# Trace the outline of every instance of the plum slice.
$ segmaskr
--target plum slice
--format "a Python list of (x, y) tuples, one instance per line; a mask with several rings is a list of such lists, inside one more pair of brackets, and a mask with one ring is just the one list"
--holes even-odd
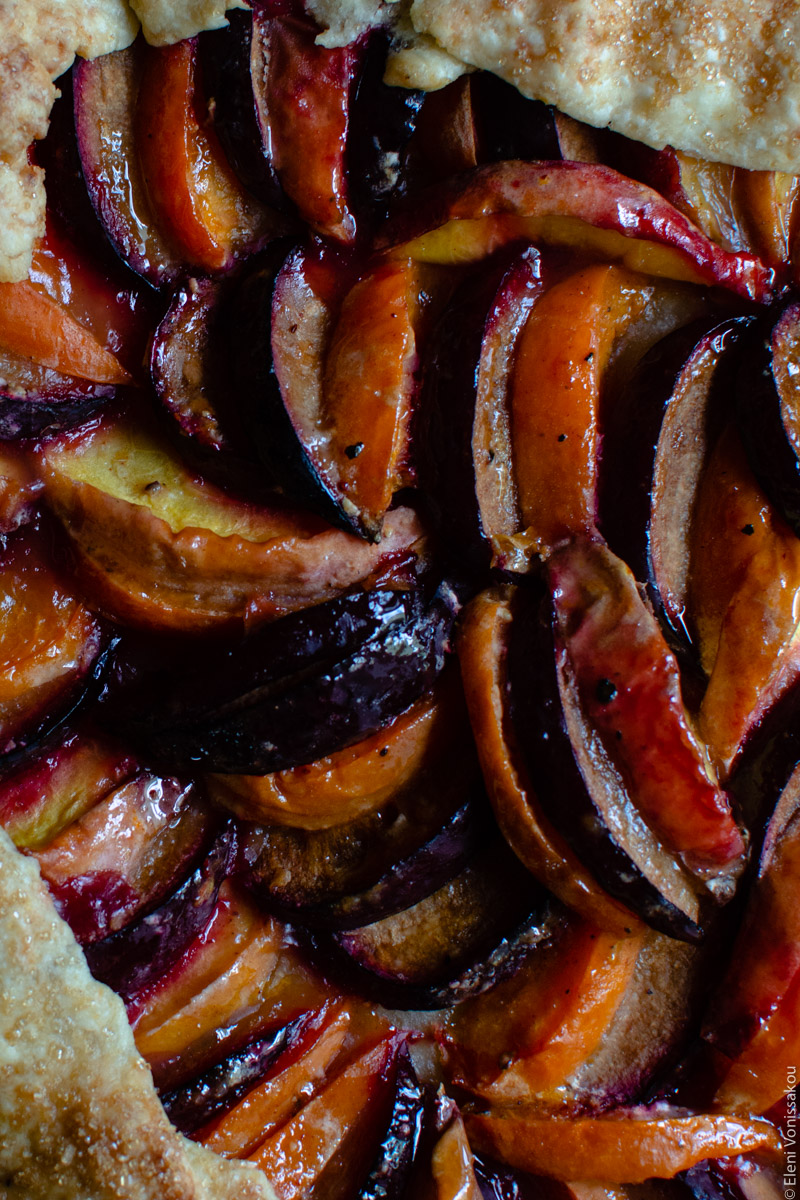
[(173, 893), (156, 908), (111, 936), (87, 946), (85, 952), (90, 969), (95, 978), (111, 986), (127, 1004), (134, 996), (146, 994), (170, 969), (196, 937), (206, 928), (215, 910), (220, 887), (235, 866), (237, 846), (234, 827), (230, 824), (217, 834), (194, 869)]
[(514, 732), (508, 685), (508, 656), (512, 623), (513, 593), (507, 588), (484, 591), (471, 601), (461, 619), (457, 647), (467, 703), (487, 790), (501, 831), (516, 854), (536, 878), (565, 904), (602, 929), (628, 934), (637, 921), (632, 912), (604, 892), (545, 814)]
[(533, 309), (521, 331), (510, 390), (510, 435), (524, 541), (534, 550), (544, 554), (567, 536), (587, 535), (594, 529), (596, 520), (600, 385), (607, 371), (613, 350), (625, 331), (645, 311), (652, 292), (643, 279), (609, 265), (593, 265), (554, 284)]
[(378, 1153), (368, 1175), (357, 1196), (357, 1200), (401, 1200), (406, 1194), (419, 1150), (430, 1100), (428, 1091), (419, 1081), (406, 1045), (402, 1045), (398, 1054), (392, 1107)]
[[(388, 902), (394, 890), (405, 893), (410, 882), (424, 894), (430, 890), (430, 870), (409, 881), (407, 866), (414, 863), (417, 852), (432, 859), (429, 867), (449, 861), (450, 854), (471, 841), (474, 832), (482, 828), (481, 799), (476, 788), (477, 767), (470, 747), (456, 744), (427, 768), (414, 774), (408, 786), (397, 789), (380, 808), (354, 820), (320, 830), (249, 826), (242, 828), (241, 866), (246, 880), (267, 902), (297, 919), (332, 925), (347, 924), (351, 911), (364, 911), (365, 905)], [(450, 822), (455, 820), (456, 828), (450, 831)]]
[(172, 420), (182, 446), (199, 468), (235, 493), (264, 498), (266, 490), (263, 473), (257, 465), (245, 434), (240, 412), (239, 397), (230, 382), (233, 372), (230, 350), (230, 295), (226, 278), (191, 278), (176, 289), (169, 306), (153, 335), (150, 352), (150, 376), (157, 396)]
[(534, 592), (517, 597), (510, 636), (508, 681), (515, 734), (544, 814), (608, 894), (623, 903), (654, 928), (681, 940), (698, 941), (703, 935), (709, 898), (701, 884), (661, 844), (632, 804), (621, 776), (584, 711), (566, 651), (554, 627), (554, 617), (550, 600)]
[(317, 29), (311, 22), (290, 17), (265, 18), (255, 15), (254, 27), (260, 23), (259, 37), (268, 43), (260, 52), (259, 72), (253, 83), (263, 92), (258, 101), (263, 132), (266, 115), (274, 165), (283, 189), (297, 207), (301, 217), (316, 232), (347, 244), (355, 238), (356, 224), (349, 204), (345, 151), (349, 122), (350, 94), (364, 48), (363, 42), (330, 49), (316, 44)]
[(138, 274), (156, 286), (177, 278), (182, 268), (181, 256), (159, 227), (139, 162), (135, 130), (135, 113), (141, 74), (142, 48), (138, 44), (131, 48), (77, 64), (73, 74), (75, 123), (82, 170), (92, 202), (108, 238), (121, 258)]
[(196, 1139), (210, 1149), (227, 1157), (244, 1157), (294, 1115), (300, 1105), (324, 1085), (332, 1070), (347, 1052), (347, 1044), (351, 1039), (351, 1013), (342, 1003), (328, 1002), (289, 1025), (291, 1034), (280, 1054), (245, 1096), (197, 1130)]
[(234, 1106), (269, 1073), (273, 1065), (279, 1066), (286, 1052), (301, 1044), (314, 1026), (320, 1024), (320, 1013), (312, 1012), (297, 1018), (266, 1037), (256, 1039), (243, 1049), (229, 1056), (192, 1081), (162, 1096), (162, 1103), (172, 1123), (183, 1133), (190, 1136), (200, 1130), (198, 1140), (208, 1140), (204, 1129), (211, 1121)]
[(748, 342), (738, 380), (737, 408), (742, 438), (752, 467), (762, 487), (796, 533), (800, 535), (800, 304), (792, 303), (785, 308), (770, 330), (764, 321)]
[(660, 340), (642, 359), (628, 385), (606, 403), (602, 416), (604, 439), (600, 471), (599, 502), (601, 529), (612, 550), (626, 561), (637, 579), (646, 583), (655, 608), (672, 645), (685, 652), (693, 636), (687, 625), (690, 546), (689, 532), (703, 472), (729, 399), (738, 360), (736, 351), (752, 317), (729, 318), (709, 329), (705, 318)]
[(410, 421), (416, 392), (416, 346), (415, 329), (416, 275), (409, 262), (384, 262), (365, 273), (341, 298), (337, 316), (329, 288), (342, 289), (339, 276), (303, 248), (291, 253), (276, 275), (271, 264), (253, 273), (239, 296), (241, 358), (240, 379), (251, 395), (245, 411), (263, 461), (288, 492), (313, 505), (330, 520), (377, 540), (394, 493), (412, 481), (408, 450)]
[(156, 220), (188, 265), (210, 272), (228, 269), (238, 257), (251, 251), (276, 231), (275, 216), (244, 189), (228, 164), (213, 132), (196, 113), (197, 39), (189, 39), (172, 46), (145, 47), (134, 121), (134, 139), (144, 182)]
[(569, 672), (584, 713), (621, 774), (632, 803), (669, 850), (677, 852), (687, 866), (721, 894), (730, 893), (744, 864), (745, 841), (730, 811), (730, 803), (711, 774), (683, 706), (677, 666), (652, 615), (642, 601), (630, 571), (601, 544), (574, 543), (553, 553), (548, 563), (557, 635), (564, 648)]
[(216, 904), (208, 923), (165, 972), (129, 999), (126, 1006), (138, 1048), (150, 1064), (158, 1090), (171, 1091), (261, 1036), (265, 1036), (314, 1007), (318, 1007), (329, 994), (307, 968), (280, 924), (265, 916), (227, 879), (220, 888)]
[(732, 1058), (738, 1056), (764, 1026), (783, 999), (800, 969), (800, 923), (797, 900), (800, 857), (800, 767), (795, 767), (784, 787), (767, 828), (757, 874), (753, 883), (726, 974), (717, 990), (707, 1017), (704, 1037)]
[(343, 981), (388, 1007), (434, 1009), (449, 1006), (483, 991), (514, 970), (538, 944), (551, 936), (557, 918), (543, 891), (539, 890), (502, 841), (488, 840), (458, 876), (415, 905), (395, 915), (357, 929), (329, 935), (315, 934), (310, 942), (320, 960)]
[(441, 681), (415, 704), (369, 737), (312, 763), (263, 776), (215, 775), (207, 780), (212, 798), (246, 820), (313, 830), (337, 826), (373, 812), (423, 786), (429, 776), (438, 776), (440, 763), (458, 779), (468, 778), (472, 765), (470, 753), (465, 754), (466, 716), (456, 674), (444, 672)]
[(43, 848), (33, 851), (58, 909), (81, 943), (96, 942), (122, 928), (147, 908), (156, 905), (192, 867), (207, 838), (210, 820), (208, 809), (200, 803), (196, 788), (145, 771), (112, 791)]
[(325, 1196), (332, 1200), (345, 1200), (356, 1193), (369, 1169), (391, 1101), (391, 1094), (400, 1039), (396, 1034), (387, 1034), (374, 1046), (364, 1049), (286, 1123), (264, 1140), (247, 1159), (263, 1169), (281, 1195)]
[(421, 434), (422, 480), (437, 504), (447, 548), (481, 567), (490, 557), (493, 565), (503, 567), (515, 561), (515, 538), (521, 523), (511, 448), (509, 392), (515, 346), (526, 320), (542, 289), (540, 256), (534, 247), (526, 247), (483, 267), (478, 278), (469, 277), (455, 293), (438, 324), (426, 363), (421, 410), (425, 424)]
[(800, 542), (769, 500), (752, 473), (734, 423), (730, 421), (717, 439), (700, 482), (691, 530), (689, 604), (688, 615), (697, 633), (701, 664), (710, 678), (699, 709), (698, 730), (721, 777), (727, 775), (749, 736), (786, 689), (792, 687), (800, 668), (800, 657), (797, 639), (797, 600), (800, 593)]
[(99, 423), (75, 436), (49, 441), (36, 456), (48, 503), (65, 526), (76, 551), (79, 569), (96, 604), (119, 620), (145, 627), (191, 631), (276, 616), (328, 599), (370, 575), (387, 578), (415, 561), (423, 529), (410, 509), (396, 509), (386, 518), (382, 543), (373, 547), (278, 499), (260, 506), (233, 498), (206, 480), (196, 476), (143, 416), (135, 425), (130, 419)]
[(747, 299), (769, 301), (775, 284), (775, 273), (752, 254), (727, 252), (713, 243), (660, 195), (602, 165), (570, 162), (528, 163), (511, 161), (486, 166), (446, 183), (392, 221), (382, 243), (395, 254), (429, 262), (448, 263), (476, 261), (509, 242), (521, 239), (591, 251), (643, 273), (724, 287)]
[(274, 162), (270, 118), (264, 84), (269, 70), (269, 37), (270, 19), (263, 10), (230, 12), (226, 27), (204, 33), (199, 39), (199, 52), (204, 86), (217, 135), (231, 165), (242, 182), (254, 195), (273, 207), (282, 208), (288, 203), (279, 181)]
[(117, 393), (116, 385), (101, 384), (66, 375), (8, 351), (0, 351), (0, 441), (10, 441), (60, 433), (84, 422)]
[(233, 649), (208, 648), (201, 667), (155, 673), (109, 702), (108, 719), (160, 760), (222, 772), (258, 774), (310, 762), (372, 733), (419, 698), (442, 670), (455, 604), (452, 592), (445, 587), (428, 604), (418, 592), (378, 591), (347, 597), (256, 631)]
[(568, 921), (549, 946), (542, 946), (518, 968), (514, 975), (483, 994), (464, 1003), (451, 1015), (445, 1030), (448, 1075), (452, 1082), (492, 1105), (501, 1106), (532, 1101), (534, 1097), (550, 1097), (565, 1088), (567, 1080), (590, 1058), (603, 1040), (631, 983), (645, 933), (627, 937), (599, 933), (594, 925), (575, 919)]

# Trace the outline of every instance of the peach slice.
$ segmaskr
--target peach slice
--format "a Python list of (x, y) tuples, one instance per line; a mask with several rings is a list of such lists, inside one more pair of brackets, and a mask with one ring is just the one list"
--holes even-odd
[(330, 599), (361, 581), (413, 560), (423, 531), (415, 515), (408, 509), (396, 509), (387, 518), (382, 542), (376, 547), (289, 506), (258, 507), (232, 498), (208, 482), (194, 476), (165, 442), (139, 425), (106, 423), (83, 432), (80, 436), (49, 442), (37, 456), (47, 501), (72, 537), (82, 574), (97, 604), (115, 618), (149, 628), (196, 630), (278, 616)]
[(606, 1184), (643, 1182), (653, 1178), (670, 1178), (706, 1159), (741, 1155), (750, 1151), (776, 1155), (782, 1146), (776, 1129), (768, 1121), (719, 1115), (675, 1115), (668, 1109), (618, 1110), (609, 1116), (564, 1118), (517, 1109), (511, 1112), (466, 1117), (470, 1140), (479, 1152), (495, 1156), (515, 1167), (565, 1181), (576, 1178)]
[(774, 272), (752, 254), (729, 252), (716, 245), (660, 195), (606, 167), (594, 164), (568, 162), (532, 163), (510, 161), (480, 168), (445, 185), (392, 226), (383, 245), (398, 248), (391, 253), (429, 262), (460, 263), (477, 261), (513, 240), (562, 245), (610, 259), (647, 274), (725, 287), (745, 298), (768, 301), (774, 288)]
[(102, 632), (92, 614), (65, 585), (49, 562), (41, 539), (23, 534), (10, 541), (0, 557), (0, 594), (4, 595), (0, 613), (0, 748), (13, 749), (25, 727), (43, 716), (69, 693), (86, 675), (100, 648)]

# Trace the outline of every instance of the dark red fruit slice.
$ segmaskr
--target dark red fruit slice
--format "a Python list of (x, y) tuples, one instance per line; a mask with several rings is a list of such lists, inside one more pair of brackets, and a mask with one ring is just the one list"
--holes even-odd
[(738, 360), (736, 350), (752, 317), (730, 318), (709, 330), (704, 320), (669, 335), (645, 355), (628, 385), (608, 400), (602, 415), (604, 437), (599, 490), (600, 527), (612, 550), (627, 562), (638, 581), (646, 582), (657, 613), (673, 646), (685, 652), (692, 641), (692, 632), (687, 626), (691, 521), (701, 477), (728, 403)]
[[(142, 47), (137, 46), (89, 61), (79, 61), (74, 72), (75, 123), (82, 170), (92, 202), (107, 236), (121, 258), (137, 273), (156, 286), (175, 279), (182, 268), (182, 258), (159, 227), (146, 187), (139, 161), (134, 126), (142, 63)], [(124, 173), (117, 168), (121, 160), (125, 162)]]
[(109, 709), (107, 719), (162, 761), (221, 772), (260, 774), (314, 760), (370, 734), (417, 700), (431, 685), (442, 668), (454, 610), (454, 595), (446, 588), (427, 605), (418, 593), (381, 591), (349, 597), (259, 630), (233, 650), (208, 649), (202, 669), (145, 679)]
[(315, 43), (318, 30), (312, 23), (288, 17), (274, 17), (259, 34), (269, 42), (266, 52), (262, 50), (267, 68), (254, 83), (263, 90), (259, 102), (260, 111), (267, 114), (273, 159), (283, 190), (295, 204), (302, 219), (316, 232), (345, 243), (352, 242), (357, 228), (349, 205), (345, 150), (349, 118), (350, 93), (364, 44), (356, 43), (331, 50)]
[(319, 1021), (319, 1014), (310, 1012), (282, 1027), (268, 1036), (256, 1040), (182, 1087), (167, 1093), (160, 1098), (172, 1123), (183, 1133), (190, 1136), (217, 1116), (232, 1107), (268, 1074), (271, 1067), (278, 1062), (289, 1049), (305, 1038), (310, 1026)]
[(452, 1005), (469, 996), (477, 995), (508, 974), (551, 933), (556, 918), (545, 897), (503, 843), (491, 841), (455, 879), (409, 909), (362, 928), (325, 937), (317, 933), (311, 941), (317, 955), (347, 985), (390, 1007), (433, 1009)]
[(569, 672), (587, 719), (623, 779), (632, 804), (667, 848), (676, 854), (722, 897), (730, 895), (744, 863), (745, 841), (731, 814), (730, 803), (708, 768), (701, 745), (684, 710), (677, 666), (650, 611), (644, 606), (630, 571), (603, 544), (584, 542), (564, 547), (553, 554), (547, 564), (558, 639), (564, 648)]
[(269, 114), (264, 84), (269, 72), (269, 36), (270, 20), (264, 9), (229, 12), (227, 27), (200, 35), (199, 45), (204, 87), (216, 132), (232, 167), (244, 185), (265, 203), (278, 208), (285, 207), (287, 203), (275, 169)]
[(387, 1126), (378, 1153), (365, 1182), (358, 1193), (357, 1200), (400, 1200), (405, 1195), (420, 1147), (421, 1137), (430, 1100), (428, 1090), (419, 1082), (406, 1045), (399, 1050), (394, 1084), (394, 1096)]
[(482, 266), (480, 276), (467, 279), (453, 297), (438, 324), (426, 363), (421, 410), (423, 426), (420, 437), (422, 482), (433, 497), (439, 511), (446, 551), (481, 567), (491, 558), (493, 565), (512, 568), (516, 565), (514, 536), (522, 528), (512, 452), (509, 395), (514, 352), (520, 334), (542, 288), (540, 255), (532, 246)]
[(567, 654), (554, 632), (550, 601), (525, 593), (516, 602), (509, 649), (510, 700), (516, 735), (544, 813), (608, 894), (622, 902), (650, 925), (668, 935), (691, 941), (700, 939), (705, 918), (697, 883), (662, 846), (632, 806), (622, 780), (585, 715), (569, 665)]
[(763, 488), (796, 533), (800, 535), (800, 304), (792, 303), (785, 308), (770, 330), (765, 320), (747, 341), (738, 379), (737, 409), (742, 438), (752, 468)]
[(134, 996), (144, 994), (166, 974), (188, 946), (207, 925), (216, 906), (220, 886), (235, 866), (237, 845), (233, 825), (229, 824), (214, 840), (202, 860), (169, 898), (157, 908), (126, 928), (104, 940), (87, 946), (85, 952), (90, 969), (96, 978), (112, 987), (127, 1004)]

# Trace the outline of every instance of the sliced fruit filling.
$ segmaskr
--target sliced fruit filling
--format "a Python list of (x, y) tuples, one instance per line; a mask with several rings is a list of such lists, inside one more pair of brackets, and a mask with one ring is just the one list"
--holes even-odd
[(74, 67), (40, 158), (48, 163), (49, 223), (29, 281), (0, 286), (0, 824), (39, 871), (95, 976), (116, 992), (176, 1128), (220, 1155), (257, 1164), (284, 1200), (761, 1200), (777, 1178), (786, 1089), (800, 1050), (800, 604), (800, 333), (795, 179), (650, 150), (571, 120), (478, 71), (426, 96), (386, 84), (387, 34), (376, 27), (346, 47), (329, 47), (301, 3), (237, 9), (227, 27), (172, 46), (133, 48)]

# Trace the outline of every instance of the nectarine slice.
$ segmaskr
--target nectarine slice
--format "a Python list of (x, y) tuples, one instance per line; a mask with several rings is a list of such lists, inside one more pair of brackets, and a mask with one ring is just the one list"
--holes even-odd
[(48, 503), (67, 528), (78, 554), (80, 568), (94, 602), (117, 619), (152, 628), (195, 630), (277, 616), (329, 599), (367, 577), (413, 557), (423, 529), (410, 509), (397, 509), (388, 516), (380, 545), (372, 546), (304, 512), (285, 505), (258, 507), (235, 499), (190, 472), (167, 443), (140, 425), (105, 423), (74, 438), (48, 442), (37, 457)]

